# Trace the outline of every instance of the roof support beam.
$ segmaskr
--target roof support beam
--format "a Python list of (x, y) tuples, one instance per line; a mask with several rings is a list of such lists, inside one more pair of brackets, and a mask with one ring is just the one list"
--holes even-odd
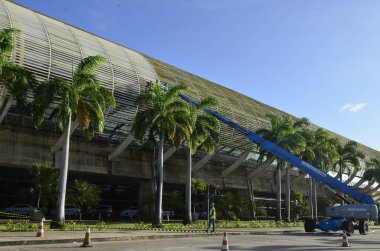
[(2, 123), (2, 122), (10, 108), (12, 103), (13, 97), (11, 94), (10, 96), (6, 98), (6, 101), (4, 109), (2, 111), (1, 109), (1, 105), (0, 107), (0, 111), (1, 111), (0, 116), (0, 123)]
[(196, 171), (205, 165), (213, 156), (213, 154), (209, 155), (210, 154), (207, 154), (193, 166), (192, 167), (192, 172), (195, 172)]
[(369, 181), (366, 187), (364, 187), (364, 191), (367, 192), (371, 189), (372, 185), (375, 184), (376, 181), (374, 180), (370, 181)]
[(275, 159), (276, 158), (272, 156), (272, 157), (267, 158), (265, 161), (260, 164), (260, 166), (259, 166), (251, 172), (249, 173), (247, 177), (250, 179), (251, 179), (260, 175), (264, 170), (270, 166)]
[(248, 151), (246, 151), (242, 153), (236, 161), (221, 173), (222, 177), (226, 177), (227, 176), (237, 168), (241, 165), (240, 164), (244, 162), (248, 156), (250, 152)]
[(170, 148), (164, 153), (163, 158), (163, 162), (164, 162), (174, 154), (176, 150), (176, 148), (172, 147)]
[(375, 187), (368, 190), (368, 193), (371, 194), (375, 193), (380, 187), (380, 183), (378, 183)]
[[(64, 140), (64, 135), (62, 134), (58, 140), (56, 142), (51, 148), (51, 153), (55, 153), (57, 151), (63, 146)], [(78, 121), (74, 121), (76, 122), (72, 123), (70, 131), (70, 136), (71, 136), (79, 125)]]
[(361, 177), (360, 176), (360, 180), (352, 187), (356, 188), (359, 188), (366, 180)]
[(358, 172), (359, 171), (355, 168), (353, 168), (353, 171), (346, 181), (343, 183), (347, 185), (352, 181), (353, 181), (356, 176), (356, 175)]
[(108, 155), (108, 161), (111, 161), (120, 155), (130, 144), (133, 141), (134, 137), (132, 134), (129, 134), (116, 148), (113, 152)]

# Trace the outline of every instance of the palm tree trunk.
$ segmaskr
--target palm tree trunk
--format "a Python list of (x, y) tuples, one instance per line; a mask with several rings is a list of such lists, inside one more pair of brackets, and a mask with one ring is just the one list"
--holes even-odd
[(318, 211), (317, 196), (317, 184), (316, 180), (313, 180), (313, 191), (314, 197), (313, 195), (314, 199), (313, 197), (314, 201), (314, 207), (315, 207), (314, 211), (315, 215), (315, 219), (317, 222), (318, 218)]
[(190, 145), (187, 150), (187, 161), (185, 179), (186, 177), (186, 193), (185, 206), (184, 225), (192, 224), (191, 204), (191, 183), (192, 173), (191, 174), (192, 161), (191, 150)]
[(37, 209), (39, 209), (40, 205), (39, 207), (41, 195), (41, 188), (39, 188), (38, 198), (37, 203)]
[(5, 99), (6, 99), (7, 94), (7, 90), (5, 86), (3, 85), (1, 86), (0, 87), (0, 110), (1, 112), (1, 108)]
[(160, 137), (158, 153), (157, 171), (157, 175), (156, 179), (157, 183), (156, 200), (155, 205), (155, 213), (153, 223), (154, 226), (158, 226), (162, 225), (162, 204), (163, 184), (163, 161), (164, 141), (164, 137), (162, 134)]
[(286, 195), (285, 193), (286, 197), (285, 201), (286, 207), (286, 213), (287, 213), (286, 217), (286, 221), (290, 222), (291, 219), (290, 218), (290, 186), (290, 168), (292, 167), (288, 166), (286, 169)]
[(313, 191), (313, 180), (311, 176), (309, 174), (309, 186), (310, 184), (309, 191), (309, 212), (312, 219), (314, 219), (314, 211), (313, 194), (314, 194)]
[(2, 111), (0, 106), (0, 124), (1, 124), (6, 115), (10, 108), (14, 97), (12, 96), (14, 95), (10, 95), (7, 99), (7, 101), (3, 110)]
[(57, 204), (57, 210), (56, 221), (61, 222), (65, 221), (65, 197), (66, 193), (67, 177), (68, 173), (69, 151), (70, 140), (71, 118), (71, 114), (67, 117), (66, 123), (66, 127), (64, 132), (65, 138), (65, 139), (62, 151), (60, 165), (60, 171), (59, 190), (59, 194)]
[(282, 221), (281, 208), (281, 169), (278, 161), (277, 168), (277, 178), (276, 185), (277, 203), (277, 211), (276, 220), (278, 221)]

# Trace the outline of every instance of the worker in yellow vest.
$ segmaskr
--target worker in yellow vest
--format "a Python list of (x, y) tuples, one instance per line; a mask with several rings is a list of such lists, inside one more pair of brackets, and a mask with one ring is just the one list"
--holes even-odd
[(216, 211), (214, 205), (215, 207), (214, 203), (211, 203), (211, 206), (209, 214), (209, 219), (207, 232), (211, 231), (210, 230), (210, 227), (212, 223), (212, 232), (215, 232), (215, 227), (216, 215)]

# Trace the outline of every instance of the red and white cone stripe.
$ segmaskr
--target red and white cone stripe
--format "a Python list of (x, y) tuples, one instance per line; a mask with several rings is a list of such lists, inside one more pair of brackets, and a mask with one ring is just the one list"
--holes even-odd
[(229, 247), (228, 242), (227, 234), (228, 233), (224, 232), (223, 241), (221, 251), (229, 251)]
[(42, 218), (39, 224), (36, 237), (45, 237), (44, 235), (44, 231), (43, 224), (44, 218)]
[(350, 247), (350, 244), (348, 243), (347, 234), (346, 236), (346, 232), (344, 229), (343, 234), (343, 240), (341, 246), (342, 247)]

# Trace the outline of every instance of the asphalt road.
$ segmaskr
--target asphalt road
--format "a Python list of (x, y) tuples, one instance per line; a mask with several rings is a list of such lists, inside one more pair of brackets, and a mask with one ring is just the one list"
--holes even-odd
[[(343, 240), (342, 235), (338, 233), (301, 233), (299, 234), (273, 235), (228, 235), (229, 250), (239, 250), (243, 251), (254, 250), (260, 251), (275, 250), (341, 250), (345, 248), (341, 246)], [(221, 250), (223, 239), (222, 234), (221, 236), (190, 238), (181, 238), (154, 240), (119, 242), (91, 242), (92, 247), (87, 249), (93, 251), (146, 251), (169, 250), (177, 251)], [(373, 230), (367, 236), (355, 235), (348, 237), (348, 243), (351, 245), (350, 250), (380, 250), (380, 230)], [(81, 243), (71, 243), (69, 244), (62, 244), (31, 246), (20, 246), (0, 247), (0, 250), (15, 251), (25, 251), (23, 250), (40, 251), (49, 250), (58, 251), (63, 250), (67, 251), (76, 250), (84, 250), (80, 248)]]

